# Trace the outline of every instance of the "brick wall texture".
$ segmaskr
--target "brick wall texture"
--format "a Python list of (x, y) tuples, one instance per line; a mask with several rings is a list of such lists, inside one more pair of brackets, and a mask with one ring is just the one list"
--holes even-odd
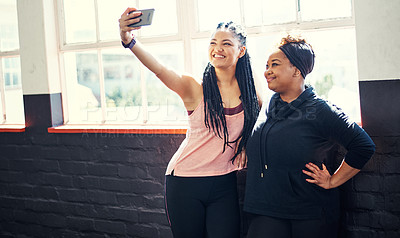
[(0, 133), (0, 237), (150, 237), (172, 237), (164, 210), (164, 174), (167, 163), (183, 139), (185, 135), (145, 135), (123, 134), (54, 134)]
[(376, 145), (376, 151), (372, 159), (368, 162), (360, 173), (341, 187), (341, 200), (342, 208), (341, 231), (341, 237), (367, 238), (378, 238), (382, 237), (395, 238), (400, 237), (400, 136), (377, 136), (372, 138)]
[[(168, 162), (184, 138), (184, 135), (155, 135), (83, 133), (79, 134), (60, 134), (23, 132), (25, 133), (0, 133), (0, 237), (119, 237), (168, 238), (172, 237), (164, 210), (164, 173)], [(364, 238), (387, 237), (400, 237), (400, 137), (375, 137), (377, 152), (361, 173), (341, 187), (342, 213), (340, 237)], [(239, 193), (242, 200), (243, 196), (245, 173), (240, 173), (239, 178)], [(346, 152), (340, 148), (331, 153), (339, 158)], [(244, 233), (247, 226), (246, 216), (244, 213), (242, 229)], [(340, 159), (336, 159), (336, 167)]]

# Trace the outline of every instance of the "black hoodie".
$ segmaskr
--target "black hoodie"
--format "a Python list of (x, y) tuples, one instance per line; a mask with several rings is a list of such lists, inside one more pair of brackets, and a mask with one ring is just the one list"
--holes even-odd
[(339, 215), (339, 197), (337, 188), (327, 190), (306, 181), (307, 176), (302, 171), (307, 163), (311, 162), (322, 168), (322, 164), (333, 164), (328, 152), (337, 142), (348, 150), (344, 160), (352, 167), (361, 169), (374, 153), (375, 146), (368, 134), (355, 123), (350, 121), (346, 115), (339, 109), (316, 96), (312, 87), (306, 87), (305, 91), (295, 100), (290, 103), (283, 102), (277, 92), (273, 97), (270, 102), (266, 120), (258, 120), (254, 128), (252, 135), (247, 144), (246, 151), (248, 158), (246, 188), (244, 210), (251, 213), (289, 219), (319, 219), (324, 215), (333, 219), (337, 219)]

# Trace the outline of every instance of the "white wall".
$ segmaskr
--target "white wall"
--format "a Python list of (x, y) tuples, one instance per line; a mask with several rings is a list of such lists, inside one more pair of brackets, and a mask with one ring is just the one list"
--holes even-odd
[(59, 70), (58, 49), (56, 29), (55, 8), (54, 3), (57, 1), (49, 0), (17, 0), (19, 37), (20, 41), (21, 71), (23, 92), (24, 95), (45, 94), (57, 93), (61, 92), (59, 76)]
[(400, 79), (400, 0), (354, 0), (354, 5), (356, 29), (356, 33), (358, 65), (359, 81), (371, 80), (377, 80)]

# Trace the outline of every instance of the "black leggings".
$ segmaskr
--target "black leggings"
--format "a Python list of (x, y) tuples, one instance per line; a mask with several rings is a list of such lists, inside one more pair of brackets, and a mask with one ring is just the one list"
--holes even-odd
[(327, 223), (325, 218), (313, 220), (299, 220), (283, 219), (266, 216), (256, 215), (251, 219), (249, 229), (247, 234), (247, 238), (267, 238), (271, 237), (276, 238), (337, 238), (338, 222), (331, 223)]
[(226, 175), (205, 177), (181, 177), (169, 175), (166, 176), (166, 192), (165, 190), (166, 211), (174, 238), (239, 238), (240, 228), (240, 220), (237, 188), (236, 171)]

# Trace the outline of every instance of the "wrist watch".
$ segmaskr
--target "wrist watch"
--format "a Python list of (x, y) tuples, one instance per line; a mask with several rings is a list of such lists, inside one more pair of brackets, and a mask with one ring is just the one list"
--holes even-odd
[(121, 42), (124, 48), (127, 48), (132, 49), (132, 48), (136, 43), (135, 37), (133, 37), (130, 43), (126, 44), (122, 41)]

